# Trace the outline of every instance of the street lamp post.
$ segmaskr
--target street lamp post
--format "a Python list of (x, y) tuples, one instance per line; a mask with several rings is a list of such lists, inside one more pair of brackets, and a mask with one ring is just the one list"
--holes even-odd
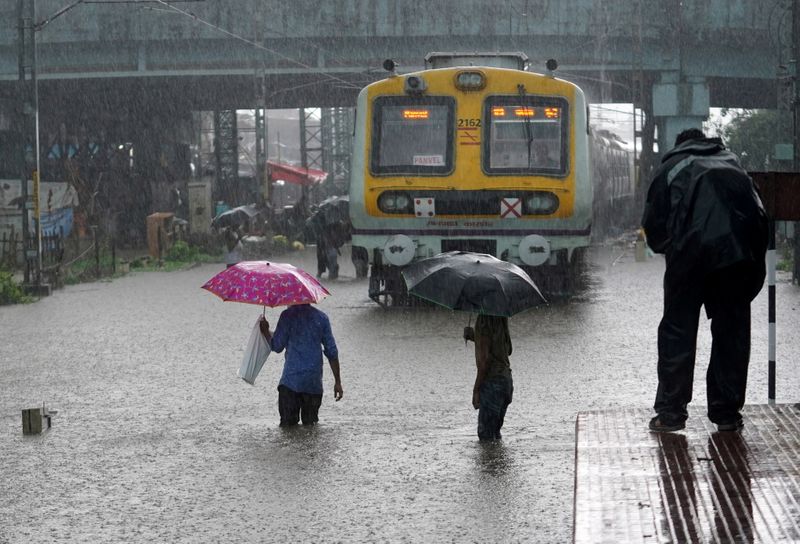
[[(41, 20), (36, 20), (36, 0), (18, 0), (19, 24), (18, 28), (19, 90), (19, 100), (20, 108), (17, 120), (20, 139), (20, 168), (22, 211), (22, 228), (25, 264), (25, 284), (37, 290), (41, 290), (42, 255), (42, 239), (39, 197), (40, 171), (37, 65), (36, 34), (56, 19), (82, 4), (119, 4), (124, 5), (147, 4), (156, 4), (169, 5), (162, 0), (76, 0)], [(31, 211), (33, 214), (35, 227), (32, 241), (29, 223)], [(32, 180), (33, 194), (29, 196), (28, 187), (28, 179)], [(172, 2), (201, 2), (205, 0), (172, 0)]]
[[(54, 20), (74, 8), (82, 4), (104, 3), (109, 0), (76, 0), (40, 21), (36, 20), (36, 0), (18, 0), (19, 25), (18, 30), (19, 97), (20, 110), (17, 118), (20, 141), (20, 168), (22, 211), (22, 229), (25, 266), (24, 283), (30, 287), (39, 290), (41, 286), (42, 258), (42, 237), (39, 193), (40, 183), (39, 115), (38, 100), (37, 60), (36, 33), (40, 31)], [(112, 3), (129, 4), (162, 3), (158, 0), (116, 0)], [(31, 211), (34, 219), (34, 232), (31, 233), (29, 224)], [(28, 193), (28, 179), (32, 182), (33, 195)]]

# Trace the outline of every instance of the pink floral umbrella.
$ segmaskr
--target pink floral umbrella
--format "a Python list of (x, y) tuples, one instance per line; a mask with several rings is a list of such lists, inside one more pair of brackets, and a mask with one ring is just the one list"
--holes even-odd
[(318, 302), (330, 294), (328, 290), (307, 272), (290, 264), (265, 261), (243, 261), (217, 274), (201, 287), (225, 300), (272, 307), (293, 305)]

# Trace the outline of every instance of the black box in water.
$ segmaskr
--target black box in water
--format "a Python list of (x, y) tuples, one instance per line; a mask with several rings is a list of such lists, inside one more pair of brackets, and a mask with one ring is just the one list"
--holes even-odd
[(51, 428), (51, 416), (44, 407), (39, 407), (35, 408), (27, 409), (22, 410), (22, 422), (23, 434), (28, 435), (38, 434)]

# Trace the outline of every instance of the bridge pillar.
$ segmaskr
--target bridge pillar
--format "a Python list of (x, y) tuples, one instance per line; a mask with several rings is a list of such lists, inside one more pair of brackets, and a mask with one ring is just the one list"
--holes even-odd
[(654, 84), (652, 89), (653, 105), (653, 113), (656, 119), (658, 130), (658, 147), (661, 154), (673, 147), (675, 138), (681, 131), (690, 128), (702, 128), (702, 123), (707, 119), (709, 111), (709, 86), (703, 77), (681, 77), (680, 72), (662, 72), (660, 81)]

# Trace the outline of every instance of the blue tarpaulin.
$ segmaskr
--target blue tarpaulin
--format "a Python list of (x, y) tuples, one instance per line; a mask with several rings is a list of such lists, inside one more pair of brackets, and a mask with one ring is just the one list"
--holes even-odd
[(71, 207), (53, 209), (49, 212), (42, 212), (41, 217), (41, 229), (43, 233), (59, 233), (63, 228), (63, 236), (66, 237), (70, 234), (73, 224), (73, 208)]

